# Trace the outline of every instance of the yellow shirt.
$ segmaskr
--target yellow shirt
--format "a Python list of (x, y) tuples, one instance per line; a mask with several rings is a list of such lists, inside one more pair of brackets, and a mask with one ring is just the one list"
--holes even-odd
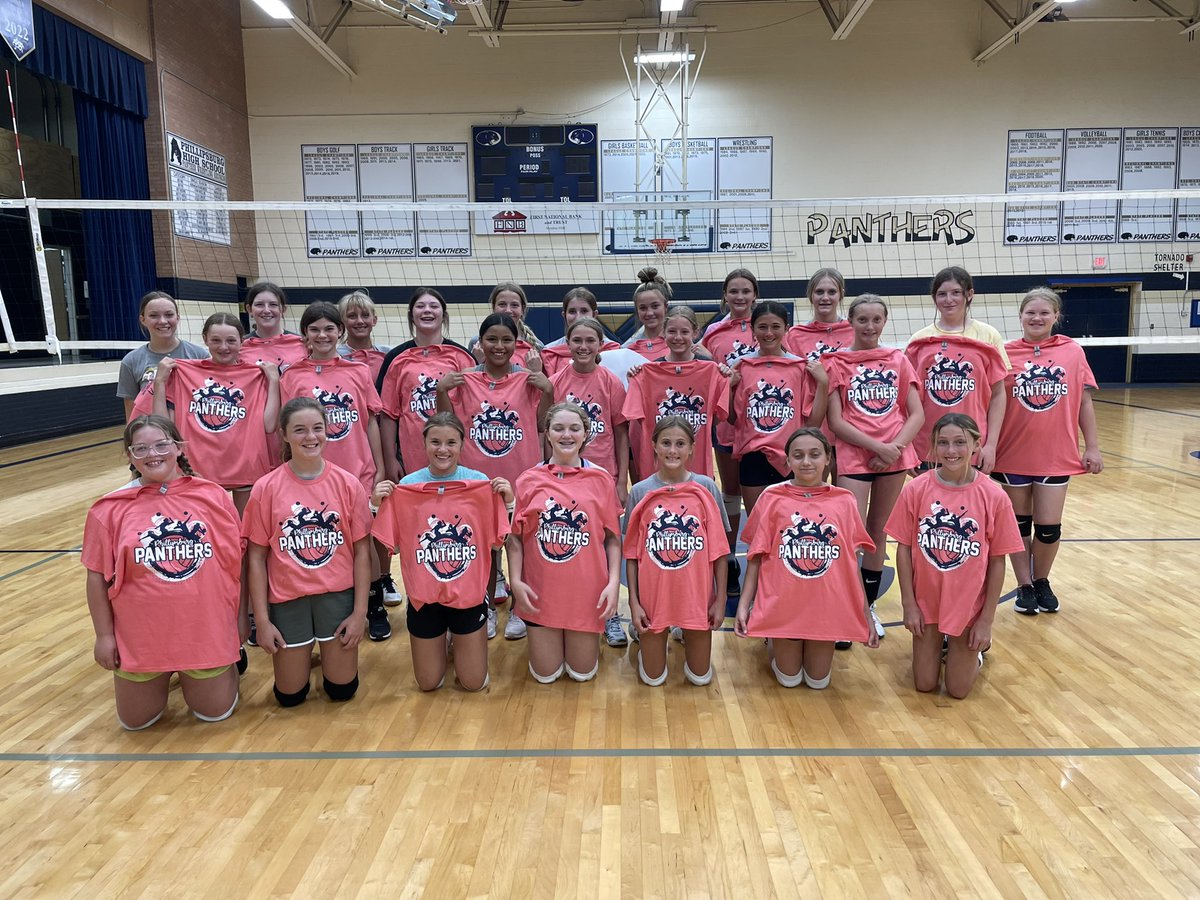
[(948, 330), (940, 328), (935, 323), (920, 329), (912, 335), (909, 341), (913, 341), (928, 337), (937, 337), (945, 335), (959, 335), (986, 343), (996, 347), (1000, 354), (1006, 368), (1010, 368), (1010, 363), (1006, 352), (1004, 339), (996, 329), (986, 323), (969, 317), (963, 329)]

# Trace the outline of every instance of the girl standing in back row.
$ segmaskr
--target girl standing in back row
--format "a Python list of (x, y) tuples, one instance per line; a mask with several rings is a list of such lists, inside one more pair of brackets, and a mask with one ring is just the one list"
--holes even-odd
[(142, 297), (139, 308), (139, 324), (150, 339), (148, 343), (129, 352), (121, 361), (118, 373), (117, 395), (124, 403), (126, 420), (134, 414), (134, 404), (140, 393), (154, 381), (158, 363), (166, 358), (183, 359), (203, 359), (209, 355), (206, 349), (178, 338), (179, 312), (176, 300), (164, 291), (152, 291)]

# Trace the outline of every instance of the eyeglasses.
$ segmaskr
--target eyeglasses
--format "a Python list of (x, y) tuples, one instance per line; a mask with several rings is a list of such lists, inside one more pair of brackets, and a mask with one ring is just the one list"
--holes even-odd
[(165, 440), (149, 445), (133, 445), (128, 448), (131, 456), (135, 459), (144, 459), (152, 455), (163, 456), (171, 452), (176, 446), (176, 442), (169, 440)]

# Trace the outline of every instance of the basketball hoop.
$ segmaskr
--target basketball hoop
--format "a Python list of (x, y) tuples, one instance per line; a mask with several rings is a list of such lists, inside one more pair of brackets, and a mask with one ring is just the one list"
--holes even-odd
[(659, 238), (650, 238), (649, 242), (654, 246), (656, 255), (661, 256), (671, 255), (677, 239), (671, 238), (657, 237)]

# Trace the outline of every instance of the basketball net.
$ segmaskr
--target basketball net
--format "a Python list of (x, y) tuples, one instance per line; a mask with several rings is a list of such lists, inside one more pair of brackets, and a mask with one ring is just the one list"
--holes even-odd
[(655, 254), (660, 257), (663, 257), (671, 254), (677, 239), (669, 238), (657, 237), (659, 238), (650, 238), (649, 241), (655, 248)]

